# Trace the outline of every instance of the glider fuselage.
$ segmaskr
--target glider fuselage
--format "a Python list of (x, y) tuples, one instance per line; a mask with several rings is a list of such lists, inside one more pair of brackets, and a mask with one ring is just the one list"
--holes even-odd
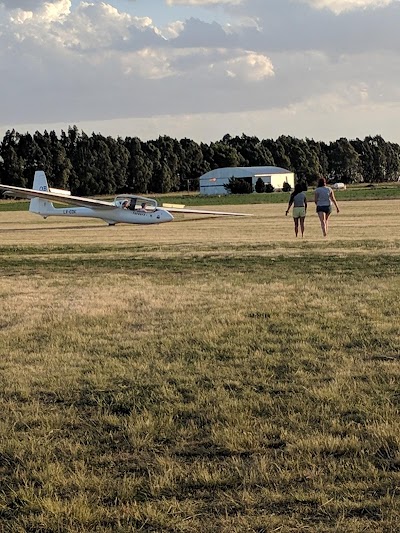
[(34, 205), (30, 206), (30, 211), (38, 214), (46, 218), (50, 216), (78, 217), (93, 218), (99, 218), (111, 224), (121, 223), (136, 224), (157, 224), (172, 221), (173, 217), (169, 212), (159, 207), (148, 211), (137, 210), (133, 211), (119, 207), (113, 210), (97, 208), (81, 207), (68, 206), (55, 208), (50, 201), (40, 201), (40, 207), (36, 210)]

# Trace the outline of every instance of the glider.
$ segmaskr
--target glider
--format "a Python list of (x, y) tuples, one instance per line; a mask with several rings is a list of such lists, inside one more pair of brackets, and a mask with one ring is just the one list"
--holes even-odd
[[(203, 215), (230, 216), (250, 216), (242, 213), (189, 209), (177, 206), (167, 207), (158, 206), (157, 201), (153, 199), (134, 195), (118, 195), (113, 202), (99, 200), (71, 195), (70, 191), (50, 188), (44, 171), (36, 171), (34, 177), (33, 188), (31, 189), (0, 184), (0, 188), (6, 195), (30, 199), (29, 211), (40, 215), (44, 218), (51, 216), (82, 217), (99, 218), (111, 225), (119, 223), (140, 224), (156, 224), (173, 221), (174, 217), (171, 213), (176, 212)], [(68, 205), (68, 207), (54, 207), (52, 201)]]

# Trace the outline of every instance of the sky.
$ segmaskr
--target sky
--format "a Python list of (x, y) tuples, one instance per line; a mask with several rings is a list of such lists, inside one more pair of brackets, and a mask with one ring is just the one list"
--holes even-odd
[(285, 135), (328, 142), (343, 137), (351, 139), (380, 134), (387, 141), (400, 142), (400, 0), (16, 0), (0, 0), (0, 140), (9, 128), (21, 132), (65, 131), (74, 124), (89, 135), (93, 132), (115, 137), (136, 136), (145, 141), (163, 135), (209, 143), (220, 139), (226, 134), (275, 138)]

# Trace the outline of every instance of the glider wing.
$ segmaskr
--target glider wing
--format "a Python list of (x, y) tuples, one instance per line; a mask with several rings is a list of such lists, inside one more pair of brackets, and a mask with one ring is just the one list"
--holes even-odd
[(170, 212), (181, 213), (188, 213), (204, 215), (208, 215), (231, 216), (252, 216), (254, 215), (241, 213), (233, 212), (218, 211), (202, 210), (193, 209), (179, 208), (173, 208), (165, 207), (163, 208)]
[(4, 193), (10, 196), (15, 196), (21, 198), (28, 198), (26, 199), (39, 198), (76, 206), (103, 209), (119, 209), (113, 203), (99, 200), (74, 196), (69, 196), (62, 194), (36, 190), (0, 184), (0, 190), (4, 191)]

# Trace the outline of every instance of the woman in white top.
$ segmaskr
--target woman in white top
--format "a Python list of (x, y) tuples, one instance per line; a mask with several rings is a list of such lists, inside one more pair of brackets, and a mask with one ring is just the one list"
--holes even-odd
[(327, 235), (328, 229), (328, 220), (332, 210), (331, 204), (333, 203), (336, 207), (337, 213), (339, 213), (339, 209), (333, 190), (329, 187), (326, 186), (326, 182), (325, 178), (320, 178), (318, 182), (318, 186), (315, 190), (314, 199), (316, 206), (316, 210), (320, 220), (322, 232), (324, 237)]

